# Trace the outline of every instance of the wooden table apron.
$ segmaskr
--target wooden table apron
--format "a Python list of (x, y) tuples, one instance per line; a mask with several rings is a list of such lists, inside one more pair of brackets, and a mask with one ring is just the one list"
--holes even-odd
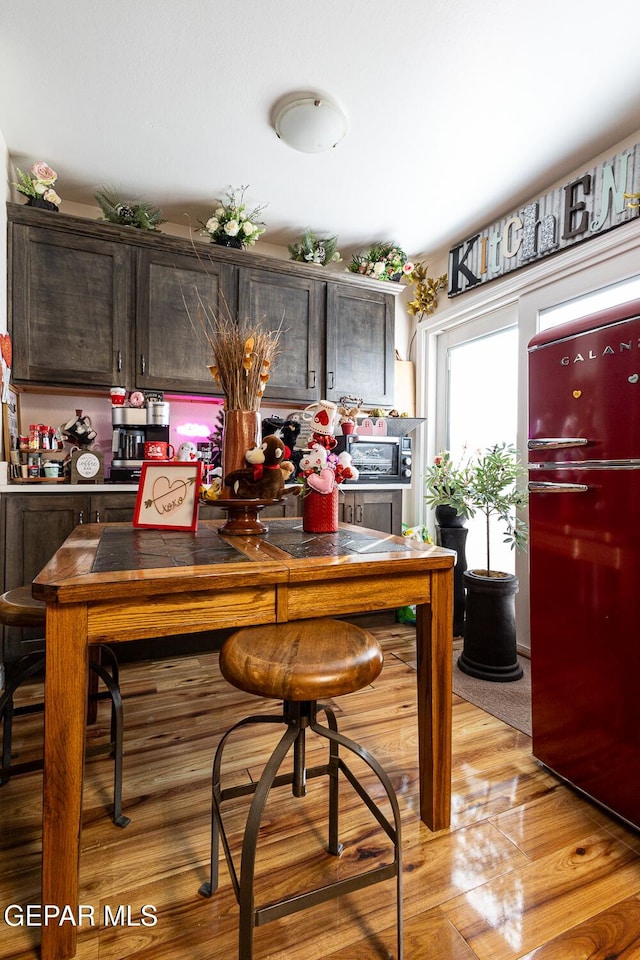
[[(42, 869), (42, 905), (77, 906), (78, 892), (88, 655), (88, 645), (97, 642), (122, 643), (136, 639), (229, 627), (346, 614), (417, 604), (417, 676), (420, 800), (421, 818), (432, 831), (449, 827), (451, 780), (451, 700), (453, 573), (454, 553), (438, 547), (416, 544), (388, 535), (341, 523), (341, 532), (375, 539), (372, 552), (295, 557), (263, 537), (224, 538), (238, 553), (238, 560), (185, 566), (156, 566), (96, 572), (93, 565), (105, 530), (134, 532), (129, 524), (79, 525), (35, 580), (32, 594), (47, 601)], [(70, 923), (42, 926), (41, 951), (42, 960), (62, 960), (76, 954), (76, 928)], [(269, 521), (271, 530), (292, 530), (301, 521)], [(201, 522), (198, 529), (215, 531), (221, 522)]]

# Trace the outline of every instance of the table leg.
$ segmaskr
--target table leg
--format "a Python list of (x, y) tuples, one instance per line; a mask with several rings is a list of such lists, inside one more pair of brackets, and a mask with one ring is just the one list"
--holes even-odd
[[(62, 909), (68, 905), (76, 914), (78, 899), (78, 881), (82, 804), (82, 791), (87, 698), (88, 653), (87, 642), (87, 608), (81, 604), (60, 606), (48, 603), (46, 631), (45, 714), (44, 749), (42, 858), (42, 905)], [(76, 927), (67, 921), (60, 926), (54, 920), (41, 927), (41, 960), (63, 960), (74, 956), (76, 949)]]
[(431, 603), (417, 606), (416, 613), (419, 758), (420, 772), (420, 815), (425, 824), (434, 832), (450, 826), (451, 782), (452, 682), (453, 571), (449, 570), (431, 572)]

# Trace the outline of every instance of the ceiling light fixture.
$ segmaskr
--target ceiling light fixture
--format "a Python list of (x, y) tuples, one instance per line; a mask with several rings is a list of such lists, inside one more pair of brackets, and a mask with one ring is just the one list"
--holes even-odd
[(293, 148), (302, 152), (315, 153), (326, 151), (336, 146), (343, 138), (347, 131), (347, 121), (339, 107), (332, 101), (318, 94), (288, 101), (281, 105), (276, 114), (274, 125), (278, 137)]

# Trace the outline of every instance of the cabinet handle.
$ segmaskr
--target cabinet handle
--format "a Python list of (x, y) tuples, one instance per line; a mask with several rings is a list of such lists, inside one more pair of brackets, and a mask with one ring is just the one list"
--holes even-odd
[(312, 389), (316, 387), (316, 370), (308, 370), (308, 388)]
[(353, 506), (349, 504), (347, 508), (348, 512), (348, 518), (347, 522), (352, 524), (353, 520)]
[(363, 508), (361, 504), (359, 504), (356, 509), (356, 524), (362, 524), (363, 522)]
[(335, 379), (334, 372), (332, 371), (328, 371), (328, 390), (333, 390), (335, 385)]
[(117, 362), (116, 366), (117, 372), (121, 372), (122, 370), (122, 353), (119, 349), (117, 352)]
[(140, 359), (140, 370), (142, 376), (146, 373), (146, 359), (144, 354), (141, 354)]
[(83, 511), (80, 511), (78, 517), (78, 524), (83, 524), (84, 522), (84, 515)]
[(100, 523), (101, 522), (100, 513), (99, 511), (96, 511), (95, 520), (96, 523)]

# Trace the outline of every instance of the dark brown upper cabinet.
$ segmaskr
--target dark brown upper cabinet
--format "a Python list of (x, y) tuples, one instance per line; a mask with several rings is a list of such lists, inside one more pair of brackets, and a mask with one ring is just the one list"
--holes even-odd
[(130, 253), (127, 247), (118, 242), (76, 235), (46, 227), (14, 225), (12, 230), (10, 287), (11, 329), (14, 350), (12, 378), (17, 383), (29, 382), (89, 386), (102, 386), (124, 382), (128, 374), (132, 325), (132, 281)]
[(208, 364), (212, 363), (211, 350), (205, 334), (209, 317), (228, 311), (232, 317), (236, 312), (235, 267), (195, 255), (182, 255), (145, 249), (137, 251), (137, 303), (135, 329), (134, 382), (137, 387), (177, 392), (213, 394), (219, 389), (207, 369)]
[(269, 330), (280, 330), (277, 356), (272, 366), (270, 379), (265, 390), (265, 398), (286, 399), (294, 403), (311, 402), (319, 397), (322, 391), (324, 372), (324, 344), (326, 284), (321, 281), (258, 269), (239, 268), (239, 296), (238, 315), (240, 319), (250, 318), (263, 321)]
[(367, 406), (392, 406), (393, 402), (395, 297), (401, 286), (248, 252), (35, 209), (24, 205), (8, 204), (9, 244), (9, 326), (14, 350), (13, 380), (18, 386), (31, 384), (85, 388), (119, 385), (198, 395), (219, 395), (219, 388), (206, 369), (213, 357), (197, 316), (227, 311), (233, 317), (265, 322), (269, 329), (282, 328), (280, 343), (264, 399), (300, 406), (324, 397), (338, 401), (343, 394), (361, 398)]
[(330, 284), (327, 293), (326, 382), (325, 398), (336, 401), (345, 395), (362, 398), (367, 405), (383, 406), (394, 404), (394, 296), (385, 292), (340, 284)]

